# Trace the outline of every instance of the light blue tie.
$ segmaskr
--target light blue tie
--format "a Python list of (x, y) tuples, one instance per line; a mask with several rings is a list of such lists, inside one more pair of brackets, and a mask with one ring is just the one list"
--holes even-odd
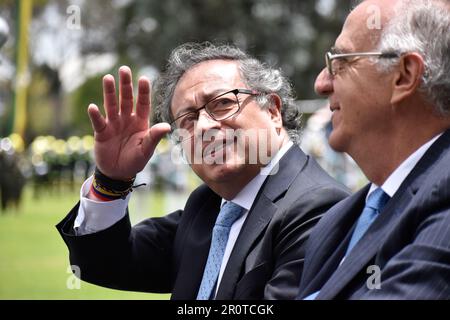
[(348, 247), (345, 256), (349, 253), (364, 234), (376, 218), (384, 206), (390, 198), (381, 188), (377, 188), (370, 194), (366, 202), (366, 204), (359, 218)]
[(230, 230), (233, 223), (241, 216), (244, 211), (243, 208), (231, 202), (226, 202), (222, 207), (216, 220), (212, 235), (212, 239), (208, 257), (202, 280), (198, 294), (197, 300), (208, 300), (212, 297), (212, 292), (215, 287), (218, 277)]

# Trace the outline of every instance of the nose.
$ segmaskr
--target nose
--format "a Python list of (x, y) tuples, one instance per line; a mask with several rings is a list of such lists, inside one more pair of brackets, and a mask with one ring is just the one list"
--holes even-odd
[(327, 70), (327, 68), (324, 68), (319, 74), (316, 79), (314, 86), (315, 91), (318, 95), (323, 96), (328, 96), (332, 94), (333, 92), (333, 84), (332, 77)]
[(202, 132), (206, 132), (214, 128), (219, 128), (220, 126), (220, 121), (215, 120), (207, 113), (205, 109), (199, 111), (198, 119), (197, 122), (196, 126), (196, 130), (200, 130)]

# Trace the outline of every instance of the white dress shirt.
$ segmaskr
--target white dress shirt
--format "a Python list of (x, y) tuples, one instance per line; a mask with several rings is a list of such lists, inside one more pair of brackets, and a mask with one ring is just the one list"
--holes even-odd
[[(386, 180), (381, 187), (382, 190), (392, 198), (403, 182), (409, 174), (426, 152), (431, 146), (443, 133), (439, 134), (423, 145), (412, 154), (404, 161), (401, 164)], [(372, 184), (367, 195), (366, 200), (371, 193), (379, 186), (373, 183)]]
[[(84, 182), (80, 192), (80, 204), (77, 216), (74, 222), (74, 228), (77, 235), (83, 235), (98, 232), (107, 229), (122, 219), (125, 215), (131, 193), (124, 199), (120, 199), (106, 202), (93, 200), (87, 197), (92, 180), (92, 176)], [(271, 160), (268, 165), (262, 168), (259, 174), (252, 179), (231, 201), (240, 206), (246, 210), (242, 216), (234, 222), (231, 228), (224, 254), (220, 270), (216, 290), (216, 294), (220, 283), (224, 270), (242, 226), (255, 199), (260, 189), (267, 177), (279, 162), (280, 160), (293, 144), (292, 140), (287, 142), (277, 153)], [(222, 206), (226, 200), (222, 199)]]

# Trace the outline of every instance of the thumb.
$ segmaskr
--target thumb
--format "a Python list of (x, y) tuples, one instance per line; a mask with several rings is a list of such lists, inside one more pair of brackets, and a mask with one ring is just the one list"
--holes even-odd
[(157, 145), (163, 137), (171, 131), (171, 126), (167, 123), (160, 123), (153, 125), (148, 131), (143, 140), (142, 144), (143, 152), (145, 155), (150, 157), (153, 153)]

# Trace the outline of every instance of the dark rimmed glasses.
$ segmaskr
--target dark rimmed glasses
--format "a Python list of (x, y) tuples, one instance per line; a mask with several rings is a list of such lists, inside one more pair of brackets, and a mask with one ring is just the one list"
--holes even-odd
[(331, 52), (327, 52), (325, 55), (326, 64), (327, 70), (330, 75), (335, 76), (343, 67), (341, 61), (347, 59), (347, 58), (366, 57), (389, 58), (398, 58), (401, 54), (397, 52), (368, 52), (346, 53), (337, 53), (335, 54)]
[(211, 118), (216, 121), (222, 121), (229, 118), (238, 113), (241, 107), (241, 102), (239, 101), (238, 94), (245, 94), (255, 96), (259, 94), (258, 92), (248, 89), (234, 89), (216, 96), (197, 109), (184, 113), (175, 118), (170, 124), (172, 128), (172, 131), (178, 129), (183, 129), (189, 131), (193, 130), (197, 121), (198, 121), (200, 111), (204, 109)]

